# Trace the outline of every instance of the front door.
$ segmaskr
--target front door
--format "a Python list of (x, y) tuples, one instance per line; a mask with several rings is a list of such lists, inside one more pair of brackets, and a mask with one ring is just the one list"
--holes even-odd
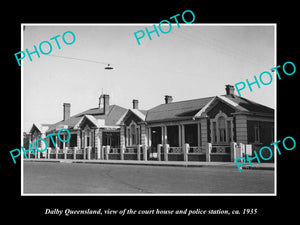
[(149, 160), (156, 160), (158, 159), (157, 150), (157, 146), (158, 144), (162, 144), (162, 131), (161, 127), (151, 127), (151, 147), (149, 148), (148, 157)]

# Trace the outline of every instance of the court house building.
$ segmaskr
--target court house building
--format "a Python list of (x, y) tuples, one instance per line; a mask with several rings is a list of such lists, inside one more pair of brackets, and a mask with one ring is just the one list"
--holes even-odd
[[(30, 141), (33, 145), (38, 138), (46, 138), (49, 147), (43, 152), (36, 151), (36, 154), (30, 154), (29, 158), (72, 159), (78, 159), (93, 160), (97, 159), (106, 160), (148, 160), (171, 161), (231, 161), (246, 154), (251, 155), (254, 150), (258, 150), (263, 146), (268, 145), (274, 141), (274, 109), (238, 96), (234, 94), (234, 86), (226, 85), (224, 95), (174, 102), (172, 96), (167, 95), (162, 98), (162, 103), (148, 110), (139, 109), (139, 103), (138, 99), (133, 99), (131, 108), (127, 109), (117, 105), (109, 105), (110, 95), (102, 94), (99, 98), (98, 106), (72, 116), (70, 115), (71, 103), (63, 103), (63, 120), (53, 124), (33, 124), (30, 130)], [(54, 143), (46, 136), (63, 128), (68, 129), (71, 135), (70, 140), (65, 143), (59, 141), (57, 136), (53, 135)], [(44, 149), (43, 143), (39, 143), (38, 148)], [(61, 137), (68, 134), (61, 132)]]

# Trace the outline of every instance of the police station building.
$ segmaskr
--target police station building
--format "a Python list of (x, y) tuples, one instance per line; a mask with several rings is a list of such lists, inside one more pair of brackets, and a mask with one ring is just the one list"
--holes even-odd
[[(126, 109), (117, 105), (110, 105), (110, 95), (102, 94), (99, 99), (98, 106), (72, 116), (70, 114), (71, 104), (63, 103), (63, 119), (55, 124), (33, 124), (30, 131), (30, 141), (33, 145), (36, 139), (43, 138), (47, 140), (48, 148), (43, 152), (36, 151), (36, 155), (30, 154), (30, 158), (60, 159), (111, 160), (148, 160), (171, 161), (223, 161), (229, 162), (246, 154), (253, 155), (253, 151), (274, 142), (274, 109), (238, 96), (234, 94), (234, 86), (226, 84), (224, 95), (175, 102), (170, 95), (162, 96), (162, 103), (148, 110), (139, 109), (139, 101), (134, 98), (132, 108)], [(56, 135), (52, 136), (54, 143), (46, 136), (63, 128), (68, 129), (71, 136), (69, 142), (60, 142)], [(60, 137), (69, 134), (61, 132)], [(265, 152), (266, 159), (270, 152)], [(38, 148), (44, 149), (42, 143)]]

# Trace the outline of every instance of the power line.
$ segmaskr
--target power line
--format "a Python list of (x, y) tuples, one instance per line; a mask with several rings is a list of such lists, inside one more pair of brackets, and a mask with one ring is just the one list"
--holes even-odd
[(50, 54), (51, 55), (46, 55), (48, 56), (60, 58), (70, 59), (74, 60), (83, 61), (95, 63), (106, 64), (106, 65), (110, 63), (104, 62), (102, 62), (93, 60), (83, 59), (72, 57), (61, 56)]

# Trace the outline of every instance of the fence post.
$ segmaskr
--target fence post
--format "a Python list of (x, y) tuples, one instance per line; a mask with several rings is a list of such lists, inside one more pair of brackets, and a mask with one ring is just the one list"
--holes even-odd
[(60, 148), (56, 147), (56, 153), (55, 151), (56, 157), (54, 158), (58, 159), (58, 153), (59, 149)]
[(145, 145), (142, 146), (143, 154), (143, 160), (146, 161), (147, 161), (147, 146)]
[(247, 156), (244, 154), (246, 154), (245, 149), (245, 144), (241, 143), (240, 144), (241, 156), (243, 157)]
[(91, 149), (90, 145), (87, 149), (87, 159), (90, 160), (91, 158)]
[(138, 145), (137, 148), (137, 160), (140, 161), (140, 155), (141, 149), (141, 145)]
[(206, 148), (206, 161), (209, 162), (211, 161), (211, 156), (212, 144), (211, 143), (207, 143)]
[(170, 144), (165, 144), (164, 147), (164, 161), (168, 161), (169, 145)]
[(84, 146), (83, 151), (83, 158), (85, 161), (86, 157), (86, 148)]
[(184, 161), (187, 162), (188, 161), (188, 157), (189, 147), (190, 147), (188, 143), (185, 143), (184, 145), (183, 152), (184, 156), (183, 154), (184, 158)]
[(50, 159), (50, 155), (52, 148), (50, 146), (47, 150), (47, 154), (48, 154), (47, 158)]
[(65, 147), (64, 152), (64, 159), (67, 159), (67, 155), (68, 147)]
[(108, 161), (109, 158), (110, 146), (108, 145), (107, 144), (105, 154), (106, 154), (106, 158)]
[(104, 160), (105, 159), (104, 156), (105, 156), (104, 152), (106, 147), (105, 146), (101, 146), (101, 159)]
[(121, 145), (120, 148), (120, 160), (124, 160), (124, 157), (125, 145)]
[(73, 158), (75, 161), (76, 159), (76, 155), (77, 147), (74, 147)]
[(158, 157), (157, 155), (158, 161), (161, 161), (161, 149), (162, 145), (161, 144), (157, 144), (157, 153)]
[(234, 161), (236, 158), (236, 144), (237, 146), (236, 142), (231, 142), (230, 148), (231, 158), (231, 162), (235, 162)]

